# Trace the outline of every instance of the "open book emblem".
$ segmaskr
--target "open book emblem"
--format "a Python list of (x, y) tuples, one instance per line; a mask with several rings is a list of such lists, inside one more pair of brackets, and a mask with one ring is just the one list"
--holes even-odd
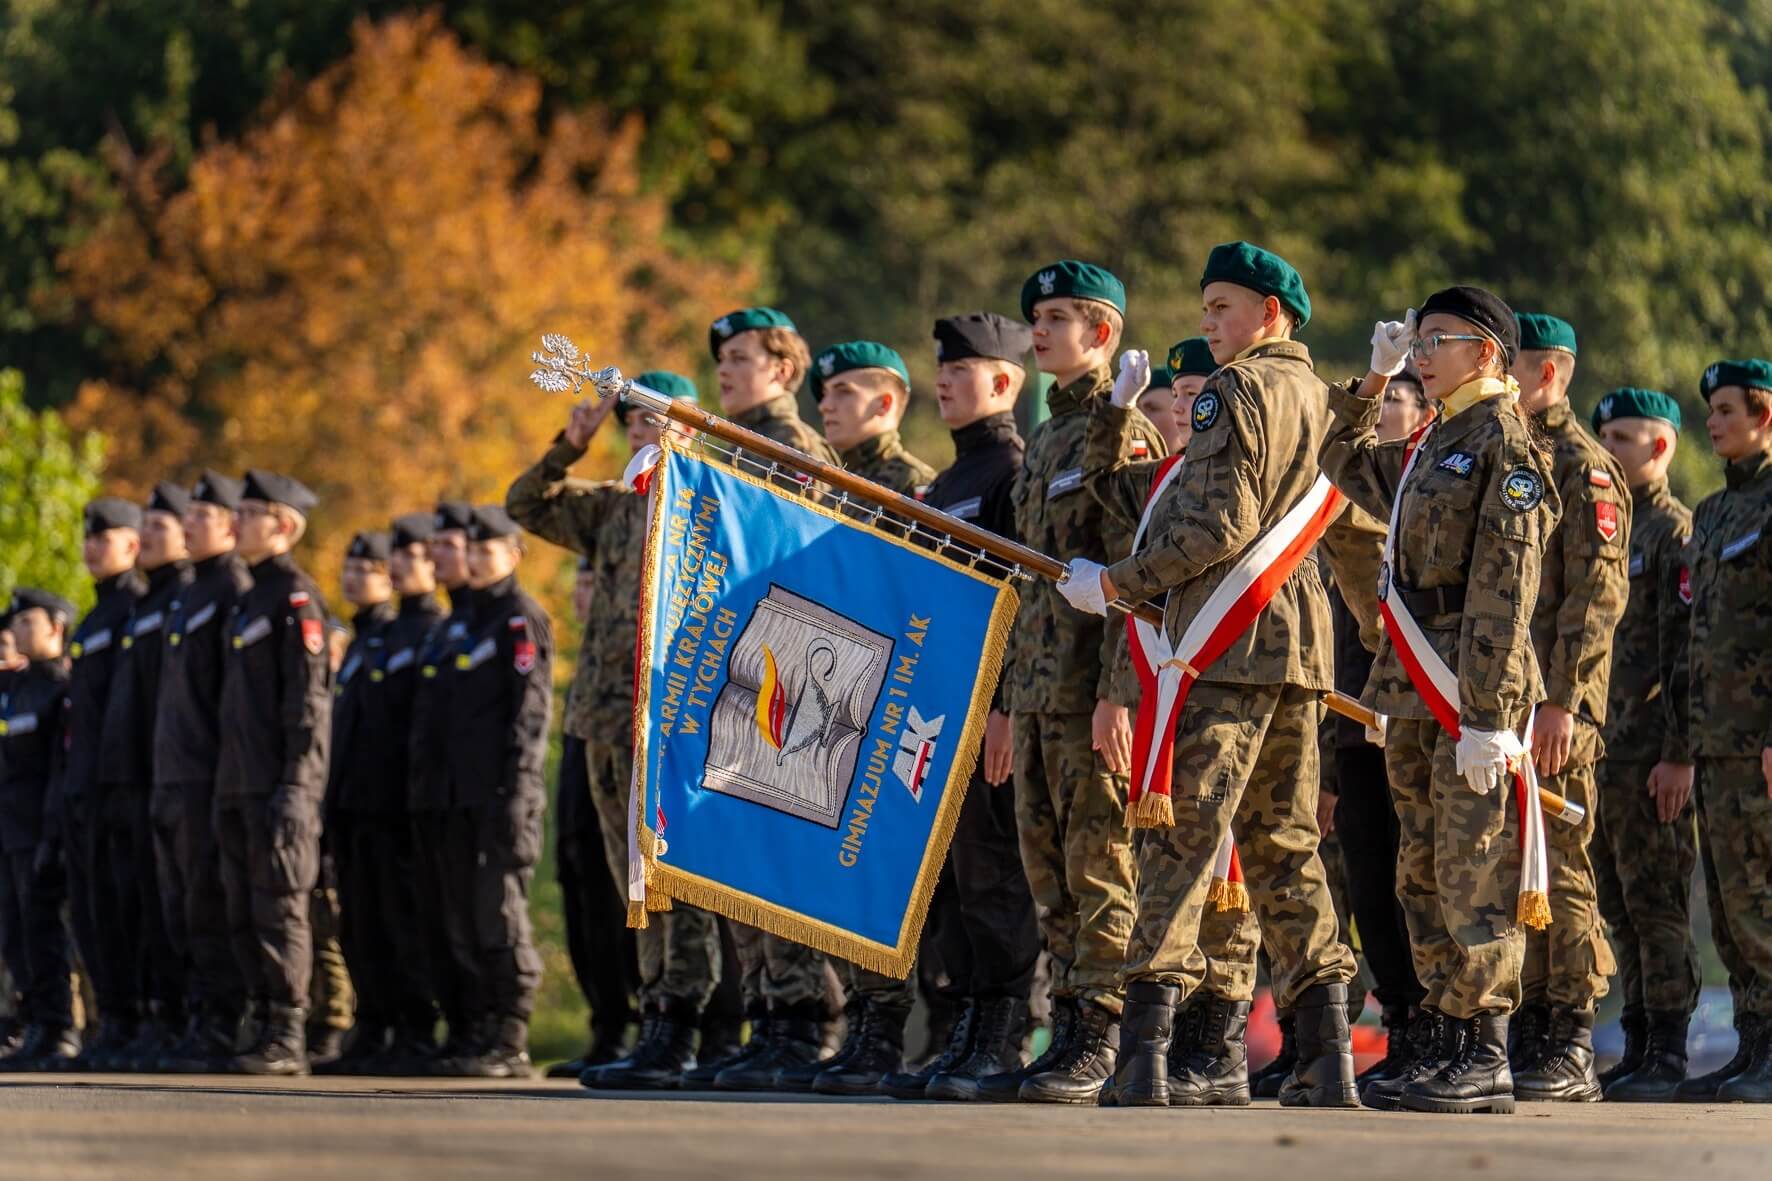
[(769, 594), (758, 603), (731, 651), (728, 681), (714, 704), (702, 786), (833, 828), (838, 826), (861, 749), (890, 664), (892, 639), (778, 585), (772, 585)]

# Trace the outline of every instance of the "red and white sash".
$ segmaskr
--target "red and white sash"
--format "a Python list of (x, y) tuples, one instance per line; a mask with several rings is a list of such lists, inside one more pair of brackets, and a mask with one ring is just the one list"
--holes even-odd
[[(1257, 617), (1314, 546), (1342, 506), (1342, 495), (1321, 475), (1297, 504), (1247, 548), (1173, 645), (1164, 630), (1129, 615), (1128, 628), (1131, 652), (1142, 690), (1135, 726), (1133, 774), (1128, 799), (1128, 822), (1133, 827), (1160, 827), (1173, 825), (1172, 758), (1175, 727), (1192, 683), (1252, 625)], [(1133, 541), (1132, 552), (1137, 552), (1151, 524), (1155, 505), (1179, 472), (1182, 457), (1174, 455), (1161, 464)]]
[[(1460, 698), (1457, 677), (1424, 636), (1398, 591), (1394, 577), (1394, 552), (1403, 491), (1434, 423), (1432, 418), (1412, 436), (1394, 500), (1384, 548), (1379, 587), (1379, 609), (1387, 632), (1416, 690), (1435, 718), (1456, 741), (1460, 734)], [(1548, 871), (1542, 811), (1535, 768), (1528, 754), (1514, 770), (1516, 802), (1521, 814), (1522, 878), (1515, 919), (1525, 925), (1542, 931), (1549, 924)], [(1530, 746), (1534, 718), (1528, 717), (1525, 742)]]

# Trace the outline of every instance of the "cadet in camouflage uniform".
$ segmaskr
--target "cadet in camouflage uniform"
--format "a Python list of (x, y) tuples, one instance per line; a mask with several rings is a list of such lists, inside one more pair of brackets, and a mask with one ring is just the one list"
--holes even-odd
[(1625, 1054), (1618, 1065), (1598, 1076), (1608, 1100), (1651, 1101), (1670, 1099), (1685, 1076), (1688, 1021), (1699, 997), (1700, 974), (1689, 914), (1690, 885), (1697, 860), (1696, 821), (1689, 774), (1671, 775), (1673, 765), (1691, 763), (1672, 718), (1674, 668), (1686, 661), (1686, 614), (1668, 610), (1662, 600), (1678, 579), (1679, 553), (1691, 531), (1691, 513), (1669, 490), (1667, 476), (1680, 424), (1680, 405), (1661, 392), (1629, 388), (1614, 390), (1601, 399), (1591, 419), (1603, 445), (1623, 469), (1632, 499), (1628, 603), (1614, 638), (1608, 713), (1603, 735), (1607, 755), (1597, 768), (1598, 824), (1591, 851), (1602, 914), (1609, 928), (1624, 997)]
[[(707, 1064), (685, 1075), (684, 1086), (717, 1085), (720, 1089), (770, 1090), (780, 1069), (804, 1065), (818, 1058), (822, 1040), (821, 1024), (829, 1015), (825, 956), (817, 950), (740, 923), (730, 924), (741, 963), (742, 995), (752, 1031), (751, 1039), (737, 1055), (725, 1061)], [(777, 309), (752, 306), (722, 316), (710, 325), (709, 344), (715, 361), (722, 413), (736, 424), (834, 465), (841, 461), (832, 447), (799, 417), (795, 394), (810, 368), (810, 352), (791, 320)], [(756, 474), (761, 458), (740, 450), (739, 466)], [(788, 486), (804, 486), (794, 476), (782, 476), (779, 481)]]
[[(1123, 626), (1109, 627), (1066, 606), (1054, 585), (1040, 581), (1025, 587), (1003, 670), (1004, 700), (1011, 715), (1018, 828), (1022, 857), (1053, 971), (1055, 1034), (1047, 1054), (1020, 1070), (983, 1079), (979, 1095), (998, 1100), (1094, 1102), (1115, 1061), (1114, 1026), (1123, 1001), (1117, 978), (1133, 919), (1133, 862), (1124, 813), (1131, 748), (1129, 706), (1138, 699), (1135, 675), (1127, 658)], [(1123, 328), (1125, 289), (1116, 276), (1092, 264), (1067, 259), (1037, 272), (1023, 285), (1020, 310), (1033, 327), (1037, 364), (1057, 380), (1046, 401), (1052, 417), (1033, 432), (1013, 492), (1018, 539), (1041, 552), (1075, 554), (1105, 563), (1128, 553), (1132, 531), (1113, 522), (1085, 489), (1084, 439), (1091, 415), (1113, 386), (1109, 365)], [(1127, 438), (1146, 455), (1160, 454), (1161, 436), (1134, 410), (1136, 423)]]
[[(1284, 1105), (1357, 1107), (1346, 1000), (1356, 963), (1343, 943), (1317, 846), (1318, 734), (1322, 717), (1321, 693), (1332, 688), (1332, 639), (1327, 597), (1314, 558), (1307, 555), (1229, 652), (1199, 673), (1176, 724), (1174, 820), (1138, 832), (1138, 912), (1123, 967), (1127, 1000), (1120, 1031), (1122, 1055), (1107, 1103), (1166, 1107), (1175, 1088), (1185, 1103), (1248, 1102), (1246, 1062), (1225, 1043), (1241, 1046), (1249, 1003), (1239, 997), (1210, 996), (1194, 1008), (1195, 1043), (1172, 1083), (1170, 1061), (1174, 1006), (1198, 992), (1206, 972), (1199, 938), (1219, 847), (1233, 827), (1259, 929), (1273, 957), (1275, 1005), (1295, 1013), (1299, 1061), (1279, 1096)], [(1295, 507), (1317, 481), (1316, 454), (1327, 426), (1323, 387), (1294, 332), (1308, 322), (1311, 304), (1297, 272), (1276, 254), (1236, 241), (1214, 248), (1202, 274), (1203, 330), (1220, 368), (1208, 378), (1191, 411), (1192, 435), (1180, 474), (1158, 502), (1145, 548), (1107, 568), (1076, 560), (1061, 590), (1075, 607), (1100, 611), (1111, 600), (1166, 599), (1166, 630), (1177, 636), (1196, 617), (1248, 547)], [(1124, 520), (1143, 510), (1156, 465), (1132, 461), (1122, 425), (1149, 360), (1126, 358), (1110, 404), (1094, 408), (1083, 461), (1087, 483)]]
[[(877, 342), (857, 341), (826, 348), (814, 360), (811, 378), (814, 398), (820, 410), (828, 442), (836, 448), (845, 469), (903, 495), (919, 498), (935, 477), (934, 469), (904, 449), (898, 432), (910, 395), (910, 378), (901, 354)], [(915, 1000), (914, 978), (900, 980), (846, 962), (839, 969), (846, 985), (848, 1026), (844, 1043), (832, 1058), (784, 1068), (777, 1074), (776, 1089), (844, 1095), (876, 1093), (883, 1076), (902, 1071), (906, 1022)]]
[(1576, 362), (1576, 334), (1565, 320), (1538, 313), (1520, 313), (1520, 352), (1512, 370), (1522, 390), (1519, 404), (1548, 439), (1563, 516), (1545, 551), (1531, 635), (1546, 689), (1535, 716), (1532, 747), (1542, 786), (1588, 810), (1583, 825), (1546, 825), (1551, 922), (1547, 930), (1529, 932), (1522, 976), (1522, 1002), (1511, 1059), (1518, 1098), (1536, 1100), (1593, 1101), (1602, 1097), (1594, 1066), (1592, 1031), (1596, 1006), (1617, 968), (1602, 923), (1589, 847), (1596, 822), (1595, 765), (1602, 751), (1600, 728), (1605, 722), (1613, 635), (1623, 616), (1629, 592), (1630, 503), (1622, 469), (1575, 418), (1566, 399)]
[[(512, 517), (535, 534), (585, 556), (590, 567), (595, 625), (586, 627), (567, 706), (566, 731), (585, 742), (585, 758), (608, 866), (621, 898), (627, 898), (629, 806), (632, 773), (633, 670), (648, 500), (618, 483), (588, 483), (568, 478), (568, 467), (582, 458), (599, 428), (614, 413), (635, 452), (658, 441), (662, 420), (610, 399), (580, 401), (546, 455), (512, 484), (505, 502)], [(644, 1035), (629, 1056), (583, 1070), (579, 1077), (586, 1086), (628, 1089), (673, 1087), (682, 1072), (695, 1066), (695, 1034), (720, 969), (718, 935), (714, 915), (678, 901), (637, 933)], [(694, 383), (674, 373), (653, 370), (634, 380), (668, 397), (697, 400)]]
[(1767, 702), (1772, 702), (1772, 614), (1765, 590), (1772, 577), (1772, 537), (1764, 536), (1772, 511), (1772, 361), (1719, 361), (1705, 371), (1700, 387), (1710, 407), (1707, 425), (1716, 454), (1725, 461), (1725, 487), (1699, 504), (1673, 593), (1664, 601), (1674, 623), (1690, 605), (1688, 676), (1674, 679), (1675, 711), (1685, 719), (1685, 744), (1696, 763), (1702, 853), (1715, 943), (1728, 974), (1740, 1044), (1736, 1057), (1722, 1069), (1679, 1086), (1681, 1099), (1772, 1102), (1772, 730)]
[(1408, 452), (1402, 443), (1381, 444), (1376, 433), (1383, 387), (1413, 351), (1426, 393), (1441, 404), (1437, 426), (1425, 439), (1397, 513), (1392, 568), (1386, 571), (1432, 649), (1458, 678), (1461, 736), (1456, 740), (1433, 719), (1388, 633), (1380, 645), (1364, 701), (1390, 720), (1384, 734), (1388, 775), (1401, 830), (1398, 884), (1416, 968), (1438, 1031), (1437, 1046), (1402, 1078), (1370, 1084), (1361, 1098), (1370, 1106), (1432, 1111), (1511, 1111), (1514, 1103), (1506, 1053), (1508, 1017), (1519, 1004), (1523, 937), (1514, 920), (1521, 874), (1517, 816), (1510, 816), (1507, 758), (1525, 753), (1514, 733), (1544, 694), (1528, 638), (1543, 552), (1560, 510), (1548, 457), (1533, 443), (1527, 421), (1512, 403), (1514, 384), (1504, 378), (1518, 342), (1518, 320), (1502, 300), (1481, 288), (1459, 287), (1436, 293), (1425, 302), (1418, 335), (1412, 322), (1381, 322), (1374, 331), (1372, 371), (1356, 388), (1331, 391), (1334, 419), (1321, 455), (1323, 468), (1352, 501), (1377, 517), (1390, 517)]

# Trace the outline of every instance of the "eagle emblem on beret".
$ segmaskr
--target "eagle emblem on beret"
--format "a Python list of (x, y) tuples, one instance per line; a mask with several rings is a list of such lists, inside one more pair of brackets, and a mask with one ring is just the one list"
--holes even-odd
[(1717, 384), (1720, 371), (1720, 364), (1714, 364), (1705, 371), (1704, 378), (1704, 385), (1707, 390), (1714, 389)]
[(732, 334), (730, 318), (727, 316), (722, 316), (714, 322), (713, 327), (715, 332), (722, 337), (728, 337)]
[(1536, 473), (1524, 467), (1517, 467), (1508, 472), (1501, 486), (1501, 495), (1504, 505), (1517, 512), (1527, 512), (1537, 507), (1543, 501), (1544, 489), (1542, 481)]
[(819, 358), (819, 365), (821, 373), (826, 377), (832, 376), (835, 368), (835, 356), (827, 353)]
[(1050, 295), (1054, 293), (1057, 276), (1056, 271), (1049, 270), (1040, 273), (1037, 278), (1042, 295)]
[(1603, 420), (1610, 420), (1612, 416), (1615, 399), (1613, 395), (1608, 394), (1601, 401), (1598, 407), (1598, 411), (1599, 417)]

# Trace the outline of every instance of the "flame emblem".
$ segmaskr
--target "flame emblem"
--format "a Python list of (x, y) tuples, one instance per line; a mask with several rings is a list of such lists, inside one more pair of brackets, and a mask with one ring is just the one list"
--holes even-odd
[(756, 702), (756, 720), (760, 734), (770, 747), (779, 751), (783, 744), (783, 731), (788, 711), (785, 691), (781, 684), (773, 652), (766, 644), (763, 648), (765, 667)]

